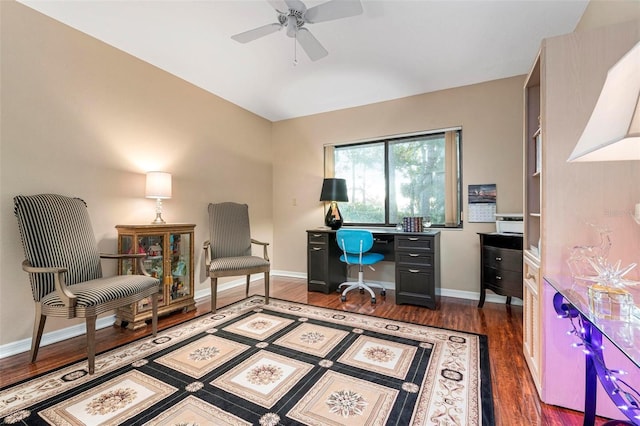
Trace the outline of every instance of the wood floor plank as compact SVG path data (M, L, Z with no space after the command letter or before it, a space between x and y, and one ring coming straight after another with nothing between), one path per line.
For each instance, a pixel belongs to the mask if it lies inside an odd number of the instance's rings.
M271 297L339 310L354 312L397 320L487 335L489 347L496 425L514 426L521 425L565 426L582 424L582 414L577 412L541 403L529 374L522 351L522 307L491 303L485 303L484 308L478 309L476 301L442 297L437 311L410 305L395 305L394 291L388 291L385 298L379 296L377 305L371 305L369 296L351 292L343 304L337 294L325 294L306 291L306 280L301 279L273 276L271 283ZM0 359L0 388L86 358L85 336L80 336L40 348L37 362L30 364L28 352ZM133 331L114 326L98 330L96 338L98 353L105 351L137 339L150 333L150 327ZM159 329L164 329L209 312L209 299L198 301L195 312L177 313L160 318ZM245 298L243 287L221 291L218 296L218 308ZM251 284L250 294L263 294L263 281L256 281ZM598 419L597 425L604 425L605 419Z

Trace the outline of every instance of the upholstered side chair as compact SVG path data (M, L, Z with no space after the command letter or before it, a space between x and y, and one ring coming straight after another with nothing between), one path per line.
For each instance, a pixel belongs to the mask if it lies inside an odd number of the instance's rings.
M206 265L208 269L211 282L211 312L216 313L218 278L223 277L246 275L246 287L245 296L248 296L251 274L264 273L265 291L265 304L269 304L269 285L270 263L267 250L269 243L258 241L251 238L248 208L247 204L241 204L230 202L217 203L208 205L210 239L204 243ZM252 256L252 244L263 246L263 257Z
M96 332L96 319L98 315L150 297L152 304L152 331L155 336L157 332L157 313L159 280L148 275L141 264L145 254L134 254L112 255L99 253L85 202L81 199L52 194L42 194L30 196L15 196L14 208L25 255L22 267L29 275L35 306L35 318L31 348L31 361L35 363L47 316L69 318L85 318L89 375L95 371ZM103 277L100 258L136 258L141 275L122 275Z

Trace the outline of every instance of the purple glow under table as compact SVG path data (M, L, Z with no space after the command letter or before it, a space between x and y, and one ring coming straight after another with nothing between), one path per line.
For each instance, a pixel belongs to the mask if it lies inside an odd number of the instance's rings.
M554 308L559 317L569 319L574 329L569 332L577 337L573 346L581 349L585 354L585 389L584 426L591 426L595 424L596 411L597 381L599 380L608 395L628 421L612 421L606 424L623 424L640 425L640 394L633 384L625 381L625 372L606 366L603 350L603 337L610 341L633 363L635 367L640 369L640 343L634 339L634 335L640 335L640 319L633 317L631 321L607 320L598 317L590 310L586 288L567 284L570 280L545 277L545 281L557 291L553 299Z

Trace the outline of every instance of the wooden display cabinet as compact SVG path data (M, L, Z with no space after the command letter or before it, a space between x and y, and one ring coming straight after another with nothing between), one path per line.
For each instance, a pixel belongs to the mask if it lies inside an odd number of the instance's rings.
M148 273L160 279L161 289L158 299L158 316L179 310L190 311L195 309L194 294L194 224L164 224L162 225L117 225L118 235L118 247L119 253L146 253L147 257L143 260L143 264ZM149 298L116 310L116 325L123 325L131 329L137 329L145 326L147 320L151 320L151 299ZM136 262L129 259L119 260L119 274L130 274L139 273L136 269Z

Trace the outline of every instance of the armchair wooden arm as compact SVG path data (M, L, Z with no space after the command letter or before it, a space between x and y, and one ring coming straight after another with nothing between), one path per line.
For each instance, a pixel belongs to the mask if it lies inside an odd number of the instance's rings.
M251 241L252 244L261 245L263 246L263 257L265 260L269 260L267 248L269 245L269 243L256 240L252 238Z
M203 249L205 253L205 264L207 268L209 268L211 263L211 254L210 245L211 245L209 240L206 240L203 244Z
M22 263L22 269L28 273L47 273L54 274L55 289L65 306L69 307L73 307L76 305L77 299L75 295L69 290L64 279L64 275L68 270L67 268L59 267L33 267L26 259Z

